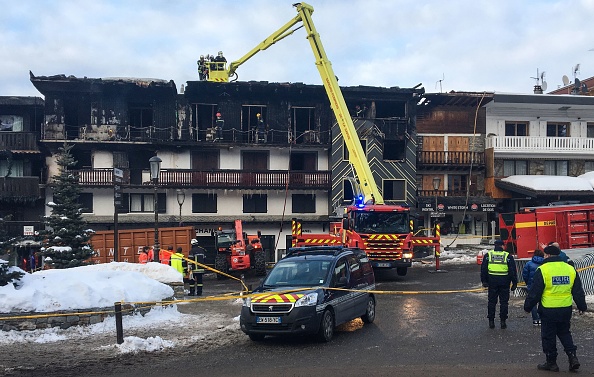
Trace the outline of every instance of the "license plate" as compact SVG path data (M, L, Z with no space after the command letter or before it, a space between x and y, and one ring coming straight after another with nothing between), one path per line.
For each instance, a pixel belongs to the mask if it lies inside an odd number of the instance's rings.
M377 263L376 266L377 267L381 268L384 267L388 268L390 267L390 263Z
M257 323L270 324L279 324L283 321L281 321L281 317L256 317L256 321Z

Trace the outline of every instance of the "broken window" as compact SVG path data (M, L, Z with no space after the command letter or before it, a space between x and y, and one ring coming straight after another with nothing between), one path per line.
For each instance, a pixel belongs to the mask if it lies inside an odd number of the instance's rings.
M23 117L15 115L0 115L0 132L4 131L11 132L19 132L23 131Z
M384 141L383 156L383 160L394 160L401 161L405 160L406 156L406 139L402 140L395 140L387 141L389 140Z
M346 143L343 142L343 160L348 161L349 159L349 151L347 147ZM367 140L363 139L360 141L365 157L367 154Z
M149 141L151 134L151 128L153 124L153 110L151 104L130 104L128 109L129 113L129 117L130 133L132 140L136 140Z
M383 182L383 196L384 200L391 200L406 201L406 181L402 179L384 179Z
M260 114L265 126L267 123L267 110L266 106L258 105L242 105L241 116L241 131L242 141L247 142L257 142L258 121L257 114Z
M292 130L294 142L297 144L310 143L320 143L320 130L315 121L315 107L292 107Z
M406 118L406 101L375 101L375 118Z
M192 194L192 213L217 213L217 194Z
M243 195L243 213L267 213L267 194L254 194L252 195Z
M207 135L209 138L213 138L214 127L218 105L214 104L205 104L197 103L192 105L191 134L193 139L201 141L207 140Z
M316 213L316 196L309 194L292 194L292 213Z

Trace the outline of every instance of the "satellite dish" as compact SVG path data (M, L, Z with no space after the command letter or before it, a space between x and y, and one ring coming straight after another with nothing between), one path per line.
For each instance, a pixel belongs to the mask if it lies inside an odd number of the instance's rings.
M546 91L547 89L547 85L546 81L543 81L541 85L543 91Z
M569 79L567 75L563 75L562 80L562 81L565 87L566 86L570 84L570 83Z

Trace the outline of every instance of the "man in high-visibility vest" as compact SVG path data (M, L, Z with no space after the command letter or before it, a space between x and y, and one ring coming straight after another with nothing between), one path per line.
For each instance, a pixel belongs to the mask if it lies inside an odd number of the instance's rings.
M560 340L568 357L570 371L576 371L580 366L576 353L577 348L573 342L570 327L573 300L575 301L579 314L583 314L587 309L584 292L580 278L573 266L564 262L559 255L561 251L558 247L550 245L544 249L545 259L542 265L538 267L534 275L533 283L524 303L524 310L529 313L533 307L538 304L538 312L541 318L541 333L542 347L546 357L546 362L537 366L538 370L560 371L556 362L557 356L556 337Z
M500 304L500 321L501 329L507 328L506 321L508 317L508 306L510 294L510 283L512 292L517 288L517 273L514 258L507 252L503 250L503 242L497 239L494 243L494 249L484 255L481 266L481 280L483 287L488 287L488 312L489 328L495 328L494 320L498 299Z

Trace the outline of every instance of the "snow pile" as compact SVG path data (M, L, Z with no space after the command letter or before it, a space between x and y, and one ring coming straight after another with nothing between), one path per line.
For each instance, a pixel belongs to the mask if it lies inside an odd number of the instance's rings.
M135 264L118 262L114 263L102 264L65 269L46 270L24 275L18 283L16 289L12 283L0 288L0 313L17 312L45 312L102 307L111 307L117 301L134 302L141 302L162 300L173 296L173 289L169 286L146 276L156 274L163 270L174 270L169 266L152 263L140 268L146 271L146 275L131 267L132 271L126 270ZM183 277L178 273L180 281Z
M141 351L145 351L150 352L160 351L166 348L174 348L174 342L163 340L160 336L151 337L144 339L137 337L131 336L124 338L124 343L117 345L121 353L125 354L128 353L137 353Z
M183 277L177 270L170 266L165 264L153 262L145 264L121 262L110 262L112 263L100 264L96 264L88 266L89 270L98 271L105 270L105 269L117 271L139 272L147 277L158 281L162 283L183 283Z

